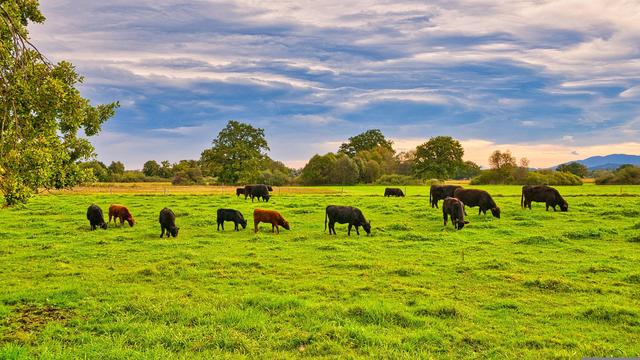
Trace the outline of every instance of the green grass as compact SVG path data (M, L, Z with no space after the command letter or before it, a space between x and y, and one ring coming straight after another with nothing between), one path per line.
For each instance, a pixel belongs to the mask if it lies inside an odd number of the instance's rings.
M426 187L408 187L408 198L382 198L382 186L346 187L342 195L275 195L269 204L245 202L233 196L178 195L52 195L35 197L27 206L0 210L0 358L237 358L288 358L316 356L348 358L575 358L593 356L640 356L640 186L587 186L560 188L570 203L570 213L544 212L544 204L534 204L532 211L519 209L519 186L487 187L503 211L502 219L477 215L476 208L468 210L470 223L461 232L442 225L441 211L429 208ZM274 236L266 224L257 235L249 228L236 234L228 222L226 232L215 231L215 210L220 207L239 208L249 220L254 206L279 210L293 227ZM347 236L345 225L337 226L338 236L324 234L324 206L331 204L357 205L372 222L373 236ZM128 205L138 223L134 226L90 232L85 213L89 204L97 203L106 211L110 202ZM158 212L166 205L176 212L180 237L159 239Z

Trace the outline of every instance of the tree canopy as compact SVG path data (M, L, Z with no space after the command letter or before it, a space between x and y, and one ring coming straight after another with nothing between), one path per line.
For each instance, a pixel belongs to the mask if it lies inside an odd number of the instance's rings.
M351 157L355 156L359 151L371 150L377 147L382 147L387 149L394 153L392 146L392 141L386 139L383 133L378 129L371 129L373 130L368 130L360 134L349 138L348 142L341 144L338 152L346 154Z
M251 182L256 179L260 174L261 165L266 156L266 151L270 150L264 135L264 130L231 119L212 142L212 148L204 150L201 156L201 164L212 176L217 176L220 182L230 184L235 184L241 182Z
M582 178L585 178L589 172L588 168L584 165L577 162L570 162L572 163L559 165L556 170L558 171L565 172L569 172L573 174Z
M448 136L438 136L432 138L425 143L417 147L414 162L414 169L416 176L425 179L433 178L440 179L448 179L452 178L463 164L463 159L464 151L460 142Z
M82 168L78 162L92 158L94 149L86 138L77 136L81 130L86 137L96 135L104 122L114 115L117 103L94 106L86 99L82 97L76 88L83 80L71 63L64 61L52 65L29 41L27 27L29 23L42 23L45 19L38 8L38 2L33 0L2 0L0 4L0 187L8 205L25 201L40 188L68 188L91 178L91 170Z

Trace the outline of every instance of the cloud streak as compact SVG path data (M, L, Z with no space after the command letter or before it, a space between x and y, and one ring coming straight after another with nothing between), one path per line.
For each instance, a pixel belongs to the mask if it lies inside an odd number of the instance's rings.
M430 2L406 0L246 1L115 0L105 3L76 0L61 0L40 5L48 19L45 25L30 27L34 42L53 60L70 59L87 79L80 91L94 102L121 101L122 107L94 142L101 161L122 160L131 168L141 167L144 157L195 158L230 118L265 128L274 157L297 166L317 152L330 150L326 144L341 141L364 130L378 127L394 139L424 139L437 135L450 135L469 143L480 139L491 146L511 146L528 154L533 166L571 159L576 148L579 153L623 147L627 152L640 153L634 142L640 129L637 117L640 100L640 3L621 1L436 1ZM114 135L121 135L123 148L147 151L141 144L153 143L162 137L161 145L148 154L125 154L107 146ZM558 148L558 153L535 154L543 145Z

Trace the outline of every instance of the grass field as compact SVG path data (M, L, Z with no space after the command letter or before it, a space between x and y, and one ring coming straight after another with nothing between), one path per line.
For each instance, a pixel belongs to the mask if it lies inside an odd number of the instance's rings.
M383 187L367 186L277 190L269 204L247 202L230 194L174 192L93 192L89 189L35 197L27 206L0 210L0 359L43 358L289 358L318 356L348 358L577 358L585 356L640 357L640 187L587 185L560 189L570 204L569 213L545 212L543 204L535 204L532 211L520 209L519 186L482 187L493 194L504 215L500 219L477 215L477 209L468 209L470 223L461 232L442 225L441 211L429 208L427 187L407 187L407 198L382 198ZM219 206L240 209L249 221L254 207L277 209L293 226L274 236L266 224L257 235L248 228L236 234L228 222L225 233L215 231L215 211ZM324 234L324 207L330 204L358 206L372 222L372 236L346 236L346 226L337 226L338 236ZM127 204L137 221L135 226L90 232L84 212L92 202L106 210L111 203ZM158 211L167 205L176 212L180 237L159 239Z

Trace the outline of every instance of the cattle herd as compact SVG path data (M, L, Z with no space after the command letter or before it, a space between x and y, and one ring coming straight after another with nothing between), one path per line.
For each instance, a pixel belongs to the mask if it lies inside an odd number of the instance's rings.
M487 210L496 218L500 218L500 209L487 191L476 189L465 189L461 186L455 185L431 185L429 197L431 208L438 208L438 200L443 200L442 210L445 227L450 216L453 227L459 230L469 223L465 220L466 212L465 207L478 207L478 214L486 215ZM354 227L357 235L361 226L368 236L371 232L371 226L360 209L355 207L328 205L325 210L325 232L328 226L330 235L336 235L335 224L348 224L348 236ZM557 206L562 211L568 211L568 204L556 189L545 185L526 185L522 187L521 200L521 207L531 209L531 202L545 202L547 212L550 206L555 212ZM98 228L107 229L107 224L113 220L115 226L119 220L121 227L126 221L132 228L136 222L128 208L122 205L111 205L108 212L109 220L105 223L103 213L99 206L92 204L88 209L86 214L92 231ZM279 212L271 210L255 209L253 213L254 227L254 232L257 232L259 223L267 223L272 225L272 232L279 233L279 226L290 231L290 225ZM248 224L241 212L233 209L217 209L217 230L224 229L224 222L234 222L234 231L239 231L239 224L244 230ZM272 187L267 185L249 185L236 189L236 196L244 195L246 199L250 197L255 200L268 202L271 197ZM160 237L169 236L177 237L179 230L175 223L176 216L172 210L165 207L160 211L159 220L161 231ZM398 188L385 188L384 197L405 197L404 192Z

